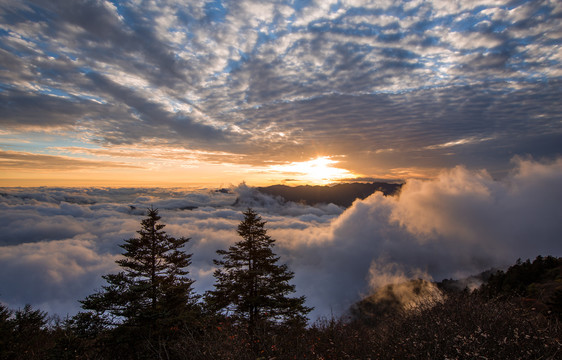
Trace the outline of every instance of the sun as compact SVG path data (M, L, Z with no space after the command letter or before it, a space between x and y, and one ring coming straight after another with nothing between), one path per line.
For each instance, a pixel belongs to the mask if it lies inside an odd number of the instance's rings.
M309 183L323 185L332 183L339 180L347 179L357 177L357 176L348 170L332 166L340 162L328 156L322 156L311 160L302 162L293 162L288 164L271 166L269 171L281 174L297 182Z

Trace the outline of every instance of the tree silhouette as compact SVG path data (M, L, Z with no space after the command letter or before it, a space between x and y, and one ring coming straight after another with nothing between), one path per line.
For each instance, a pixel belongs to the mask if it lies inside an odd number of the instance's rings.
M256 326L268 323L284 323L288 322L305 324L307 319L305 315L313 309L303 305L306 297L287 297L296 290L289 282L295 274L287 269L287 265L277 265L279 257L274 254L272 250L275 240L267 235L267 231L264 227L265 223L255 211L248 209L244 214L244 220L239 224L237 232L244 239L231 246L226 250L218 250L217 253L222 256L222 260L214 260L215 265L219 266L214 275L216 281L214 290L207 292L207 303L219 311L247 324L248 332L252 340L254 339Z
M123 258L115 262L124 269L116 274L109 274L102 277L109 283L100 291L89 296L81 302L83 308L103 317L113 326L124 325L136 327L147 327L151 329L177 327L188 321L195 311L197 297L193 293L192 285L194 281L185 276L189 273L186 269L191 263L191 255L180 250L189 240L189 238L175 238L168 235L162 229L166 226L160 223L157 209L150 208L147 213L147 217L141 221L141 229L137 231L139 237L128 239L120 247L124 249Z
M51 344L50 340L47 317L47 313L38 309L34 310L30 304L26 304L23 309L19 309L13 312L2 306L0 308L0 318L2 322L2 337L0 351L0 359L41 359L46 358L47 352Z
M4 304L0 303L0 359L4 359L9 358L9 352L12 350L8 348L13 344L14 326L13 322L11 319L13 315L13 311L7 308Z

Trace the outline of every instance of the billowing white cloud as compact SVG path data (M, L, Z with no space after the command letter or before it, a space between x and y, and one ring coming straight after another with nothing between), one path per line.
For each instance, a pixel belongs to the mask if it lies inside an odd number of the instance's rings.
M403 188L399 197L385 197L377 193L364 200L358 200L331 224L331 228L314 233L318 238L322 232L324 237L319 243L303 240L303 247L290 253L296 257L297 274L302 281L301 287L314 287L309 295L319 304L328 305L320 299L332 299L331 307L346 306L357 299L357 294L369 292L367 282L380 286L390 279L403 278L405 274L411 277L427 277L439 280L448 277L463 277L494 267L502 267L513 263L518 258L533 258L538 255L562 256L562 224L559 220L562 213L562 192L557 184L562 182L562 159L550 163L540 163L528 160L517 160L515 169L507 178L497 181L482 171L470 171L460 166L442 173L437 179L428 181L410 180ZM302 259L303 252L311 265Z
M552 162L539 162L527 159L515 159L512 173L501 179L494 179L484 171L475 171L459 166L443 172L433 180L409 180L398 197L384 197L378 192L345 210L332 204L315 207L285 202L259 193L243 184L233 194L205 190L127 189L21 189L10 188L1 190L0 205L4 216L0 218L1 240L0 265L3 269L0 298L11 306L21 306L27 302L61 313L79 311L78 301L102 285L101 275L118 270L114 262L121 250L118 245L135 234L146 207L158 207L169 235L191 237L186 251L194 253L190 274L196 281L196 291L202 292L212 287L213 259L217 257L216 250L226 248L238 239L236 228L246 207L251 206L266 220L269 233L277 240L275 250L296 274L294 280L299 294L306 295L308 304L316 308L312 317L341 313L374 286L381 286L390 281L412 277L439 280L444 278L468 276L487 269L511 264L518 258L533 258L538 255L562 256L562 225L560 221L562 214L562 158Z

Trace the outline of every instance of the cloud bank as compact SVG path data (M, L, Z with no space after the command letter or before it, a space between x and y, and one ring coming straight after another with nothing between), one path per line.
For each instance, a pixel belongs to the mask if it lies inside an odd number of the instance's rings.
M294 281L299 294L307 295L308 305L316 307L312 317L342 313L363 295L396 279L419 277L436 280L465 276L494 267L508 266L518 258L533 258L538 255L562 256L562 189L562 159L547 163L517 158L509 175L500 180L493 179L486 171L473 171L461 166L444 171L434 180L409 180L398 197L384 197L378 192L346 209L331 205L314 207L282 202L242 185L235 189L236 194L205 190L125 189L104 189L4 188L0 195L0 209L4 215L0 220L1 300L14 307L29 303L62 314L79 310L78 301L103 284L100 275L118 270L114 262L120 251L118 246L123 240L135 235L144 208L152 205L159 208L167 230L171 235L192 237L187 250L194 253L191 275L196 281L196 289L201 292L212 287L213 260L216 251L238 240L235 230L246 206L253 206L267 222L270 234L277 240L276 251L295 273Z

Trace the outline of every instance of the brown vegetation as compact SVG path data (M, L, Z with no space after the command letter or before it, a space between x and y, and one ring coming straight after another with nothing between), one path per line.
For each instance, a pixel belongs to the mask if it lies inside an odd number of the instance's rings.
M387 359L558 359L562 354L562 325L558 319L550 314L544 315L534 310L522 306L519 299L486 300L477 294L462 292L447 295L445 301L414 311L398 311L387 314L375 324L367 324L359 320L333 319L319 320L307 328L298 327L293 329L290 324L257 326L255 344L251 343L246 327L231 321L226 317L203 317L189 326L169 330L177 335L174 342L163 342L159 344L152 339L139 337L137 346L146 350L146 358L158 359ZM118 341L114 330L105 329L94 337L81 334L67 322L41 327L43 332L34 332L23 343L21 338L12 337L8 347L2 351L1 359L130 359L141 358L138 354L133 358ZM166 345L165 351L156 351L159 345ZM34 336L40 336L42 341L35 341Z

